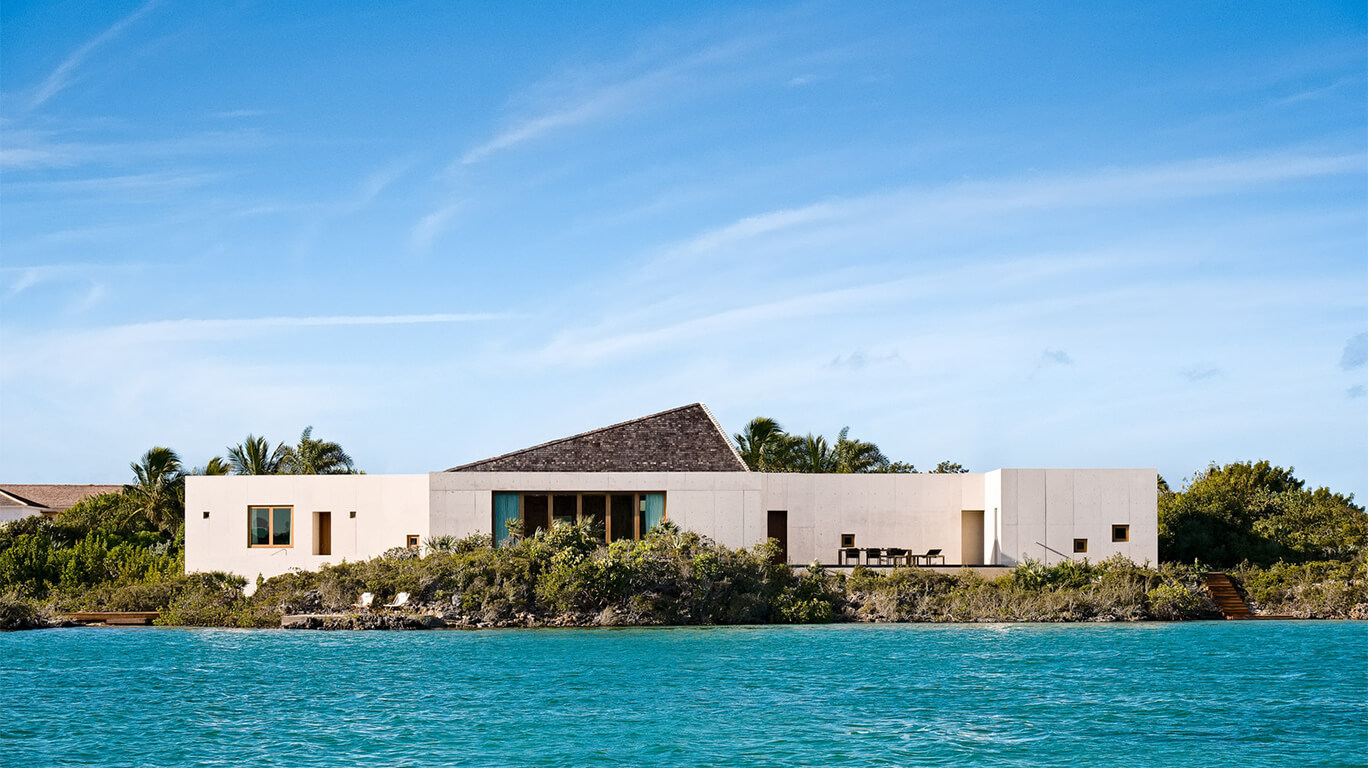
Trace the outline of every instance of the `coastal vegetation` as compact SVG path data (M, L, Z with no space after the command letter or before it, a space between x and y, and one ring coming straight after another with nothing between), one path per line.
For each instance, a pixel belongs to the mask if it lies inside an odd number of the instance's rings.
M1230 568L1244 563L1265 568L1280 563L1349 562L1368 552L1368 518L1363 507L1354 503L1353 496L1335 493L1326 488L1306 489L1305 482L1293 475L1294 468L1281 468L1264 461L1212 465L1173 492L1161 478L1158 501L1159 551L1161 561L1196 562L1215 568Z
M239 575L184 573L183 472L176 452L156 446L131 465L133 479L121 492L88 498L52 519L33 517L0 526L0 628L44 626L75 610L157 610L162 624L255 627L279 626L283 616L312 613L347 615L344 626L407 626L402 618L379 611L359 612L352 606L364 591L376 595L376 606L404 591L411 595L407 610L466 627L780 623L851 621L1079 621L1184 620L1219 616L1201 580L1208 568L1225 568L1257 611L1303 617L1368 618L1368 517L1351 497L1305 486L1291 471L1262 462L1212 466L1175 492L1161 482L1159 506L1161 563L1157 568L1114 558L1095 563L1075 559L1051 566L1028 561L991 580L971 571L949 574L916 568L833 572L816 565L797 568L778 562L773 541L750 549L731 549L666 523L643 538L605 544L594 523L560 524L495 549L488 535L430 538L420 551L400 547L379 557L249 583ZM252 436L238 447L249 464L279 451ZM324 444L336 460L273 466L352 470ZM839 450L868 457L870 451L854 446ZM836 444L854 443L843 432Z
M757 417L749 422L743 431L733 436L742 459L752 471L820 473L914 473L919 472L912 463L891 460L873 443L849 438L849 427L843 427L834 443L822 436L809 433L803 437L787 433L778 422L768 417ZM957 463L942 460L930 473L967 473L967 469Z

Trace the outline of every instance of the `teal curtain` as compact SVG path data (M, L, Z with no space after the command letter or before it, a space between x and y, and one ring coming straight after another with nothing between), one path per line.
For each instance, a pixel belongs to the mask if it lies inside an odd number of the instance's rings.
M664 519L665 495L661 493L644 494L645 531L642 533L648 532L662 523Z
M516 521L520 518L519 509L519 495L515 493L495 493L493 497L494 511L494 539L498 545L506 544L510 536L507 525L510 520Z

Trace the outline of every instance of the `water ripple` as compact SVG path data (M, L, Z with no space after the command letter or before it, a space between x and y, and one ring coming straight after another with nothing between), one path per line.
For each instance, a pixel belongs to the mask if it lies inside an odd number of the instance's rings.
M911 625L368 633L161 629L73 629L0 635L0 754L5 765L231 765L556 766L965 765L1362 765L1368 737L1368 624L1345 622L1213 622L1127 625Z

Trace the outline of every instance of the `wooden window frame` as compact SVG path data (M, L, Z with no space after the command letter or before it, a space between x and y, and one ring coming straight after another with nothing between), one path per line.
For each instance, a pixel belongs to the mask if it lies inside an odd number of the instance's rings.
M1125 543L1130 541L1129 535L1130 529L1130 524L1112 524L1112 543ZM1117 531L1120 531L1124 534L1118 538Z
M1088 551L1088 539L1084 538L1075 538L1073 541L1073 554L1086 554Z
M248 506L247 512L248 532L248 549L285 549L294 547L294 506L282 504L253 504ZM259 509L270 509L268 538L274 539L274 511L280 509L288 509L290 514L289 523L289 544L256 544L252 543L252 535L251 524L253 511Z
M417 534L407 534L405 548L416 550L421 548L421 535Z
M494 522L493 501L493 493L503 493L518 494L518 518L525 530L525 501L527 496L547 496L547 507L548 521L553 525L555 521L554 496L576 496L576 524L583 522L583 496L605 496L604 519L604 544L612 542L612 522L611 497L617 495L629 495L633 496L632 517L632 535L629 540L640 540L646 532L641 530L644 499L646 495L659 493L664 499L664 506L661 519L662 523L669 520L669 494L664 491L591 490L587 491L566 490L510 491L497 490L491 492L491 530ZM497 530L494 539L498 540Z
M847 548L854 547L856 538L855 534L841 534L841 548Z

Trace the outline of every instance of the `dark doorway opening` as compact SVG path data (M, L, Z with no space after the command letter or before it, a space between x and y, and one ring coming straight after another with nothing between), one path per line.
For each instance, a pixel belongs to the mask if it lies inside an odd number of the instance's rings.
M779 545L780 552L777 558L779 562L788 562L787 510L770 510L767 514L767 537L776 540Z

